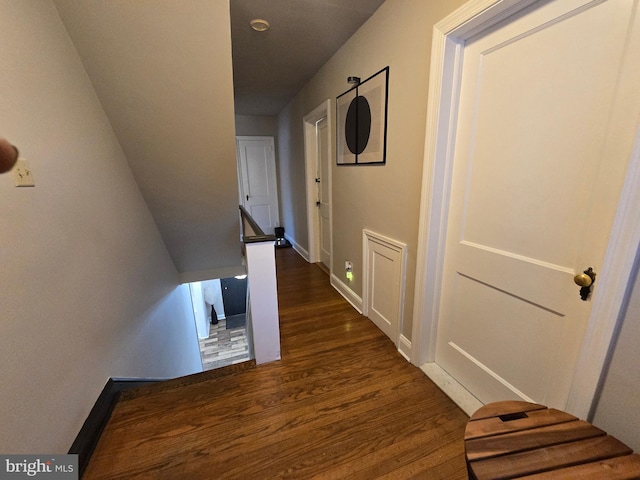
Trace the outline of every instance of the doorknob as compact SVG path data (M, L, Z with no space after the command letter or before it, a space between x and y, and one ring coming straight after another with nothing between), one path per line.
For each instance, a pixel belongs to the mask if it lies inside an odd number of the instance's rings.
M585 273L581 273L583 274L576 275L574 278L574 282L579 286L584 288L585 287L589 287L592 285L593 281L591 277Z
M582 300L586 301L591 293L591 287L595 281L596 275L591 266L582 273L575 276L573 281L580 287L580 295Z

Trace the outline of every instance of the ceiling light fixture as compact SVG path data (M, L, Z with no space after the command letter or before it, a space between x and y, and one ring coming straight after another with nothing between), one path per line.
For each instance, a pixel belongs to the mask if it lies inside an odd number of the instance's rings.
M262 32L267 31L270 27L270 26L269 22L263 19L254 19L250 21L250 25L252 29L258 32Z

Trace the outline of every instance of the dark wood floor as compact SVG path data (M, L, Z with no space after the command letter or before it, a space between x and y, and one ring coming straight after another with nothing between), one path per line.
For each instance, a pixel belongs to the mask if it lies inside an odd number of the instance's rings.
M278 284L283 360L260 366L244 363L127 392L116 406L83 478L88 479L142 478L155 479L260 479L291 478L345 479L414 478L453 480L467 478L464 460L463 432L468 417L437 388L422 372L405 361L388 338L367 319L359 314L330 286L328 276L316 266L308 264L291 249L278 249L277 254Z

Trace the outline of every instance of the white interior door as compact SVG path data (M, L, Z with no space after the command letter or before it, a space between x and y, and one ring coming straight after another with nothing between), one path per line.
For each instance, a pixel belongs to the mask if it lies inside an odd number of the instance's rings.
M330 268L331 252L330 192L329 171L330 165L329 163L330 159L329 144L330 140L327 120L326 117L320 120L316 123L317 167L317 179L316 184L318 189L317 196L319 231L319 240L320 260L328 269Z
M629 132L635 132L638 118L625 107L640 102L637 61L640 51L632 33L638 2L619 0L592 2L582 0L541 1L466 42L461 70L454 157L435 361L483 403L507 399L523 399L563 408L567 399L573 371L592 301L581 301L573 276L590 266L600 273L629 156Z
M308 242L308 252L304 254L304 249L299 249L302 255L310 262L314 263L321 262L331 271L331 145L330 134L332 126L330 114L331 100L327 100L303 117L307 214Z
M237 137L237 148L240 191L240 202L251 215L266 234L273 234L275 227L279 225L279 214L274 144L273 137Z

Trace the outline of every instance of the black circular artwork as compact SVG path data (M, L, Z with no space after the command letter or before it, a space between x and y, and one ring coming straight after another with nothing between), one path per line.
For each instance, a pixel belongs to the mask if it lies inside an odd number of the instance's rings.
M365 149L369 141L371 130L371 111L369 103L365 97L361 96L357 96L350 103L346 117L345 126L345 135L346 143L350 152L357 155L362 153Z

